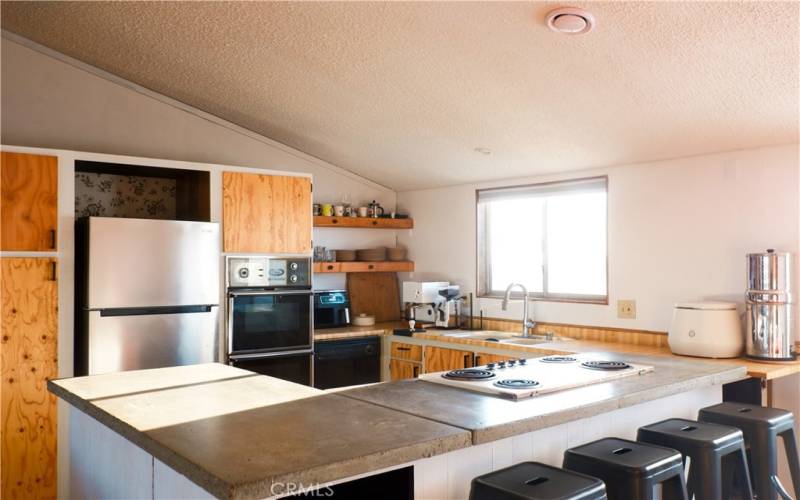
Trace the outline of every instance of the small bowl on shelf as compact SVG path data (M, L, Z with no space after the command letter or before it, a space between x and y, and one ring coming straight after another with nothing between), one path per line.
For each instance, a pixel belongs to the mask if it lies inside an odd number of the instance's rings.
M407 249L402 247L396 247L394 248L388 248L386 253L389 261L402 261L406 260L407 253Z

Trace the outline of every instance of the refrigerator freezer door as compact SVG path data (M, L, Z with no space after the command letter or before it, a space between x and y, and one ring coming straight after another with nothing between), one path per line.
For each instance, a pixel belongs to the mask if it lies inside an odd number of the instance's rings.
M103 316L100 311L88 311L88 374L94 374L213 362L218 361L218 306L211 306L207 312L109 316Z
M89 221L88 240L88 294L87 309L124 308L209 304L218 305L220 300L219 288L220 242L219 224L215 223L178 221L91 217Z

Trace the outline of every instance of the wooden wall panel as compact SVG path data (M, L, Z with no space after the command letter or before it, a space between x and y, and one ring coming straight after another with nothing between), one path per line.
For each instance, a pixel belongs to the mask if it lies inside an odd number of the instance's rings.
M47 391L46 380L57 377L57 285L53 275L54 258L13 258L5 257L0 260L0 285L2 289L2 306L0 310L1 339L0 370L3 379L0 388L0 407L2 418L2 429L0 433L0 461L2 462L0 495L3 499L56 498L56 431L57 425L56 398Z
M0 159L0 249L6 251L32 251L55 250L56 246L58 175L57 157L18 153L2 152Z
M537 322L535 333L540 334L552 333L558 336L576 339L629 344L641 346L658 347L668 347L668 342L667 332L663 332L639 330L628 330L609 327L598 327L553 323ZM521 321L495 318L483 318L483 330L521 332ZM480 318L474 318L474 328L480 328Z
M306 177L280 176L233 172L223 172L223 244L225 252L286 253L307 253L311 252L312 227L311 194L311 180Z

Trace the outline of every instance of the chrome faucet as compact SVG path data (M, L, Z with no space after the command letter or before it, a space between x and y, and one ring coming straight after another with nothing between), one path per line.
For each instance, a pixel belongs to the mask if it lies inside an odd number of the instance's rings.
M506 289L502 305L502 310L507 312L508 304L510 299L511 291L515 286L520 288L524 295L523 300L522 338L529 338L531 330L536 326L535 322L529 318L529 293L524 285L517 283L511 283Z

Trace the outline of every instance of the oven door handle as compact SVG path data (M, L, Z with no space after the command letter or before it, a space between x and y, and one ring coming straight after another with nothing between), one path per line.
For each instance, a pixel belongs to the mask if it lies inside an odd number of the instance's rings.
M266 291L262 290L258 291L229 291L228 293L230 297L248 296L261 296L284 295L313 295L313 290L307 289L305 290L274 290Z
M234 361L241 360L261 359L268 358L281 357L297 355L313 354L313 349L306 349L304 350L284 351L278 352L258 353L246 354L230 355L229 359Z

